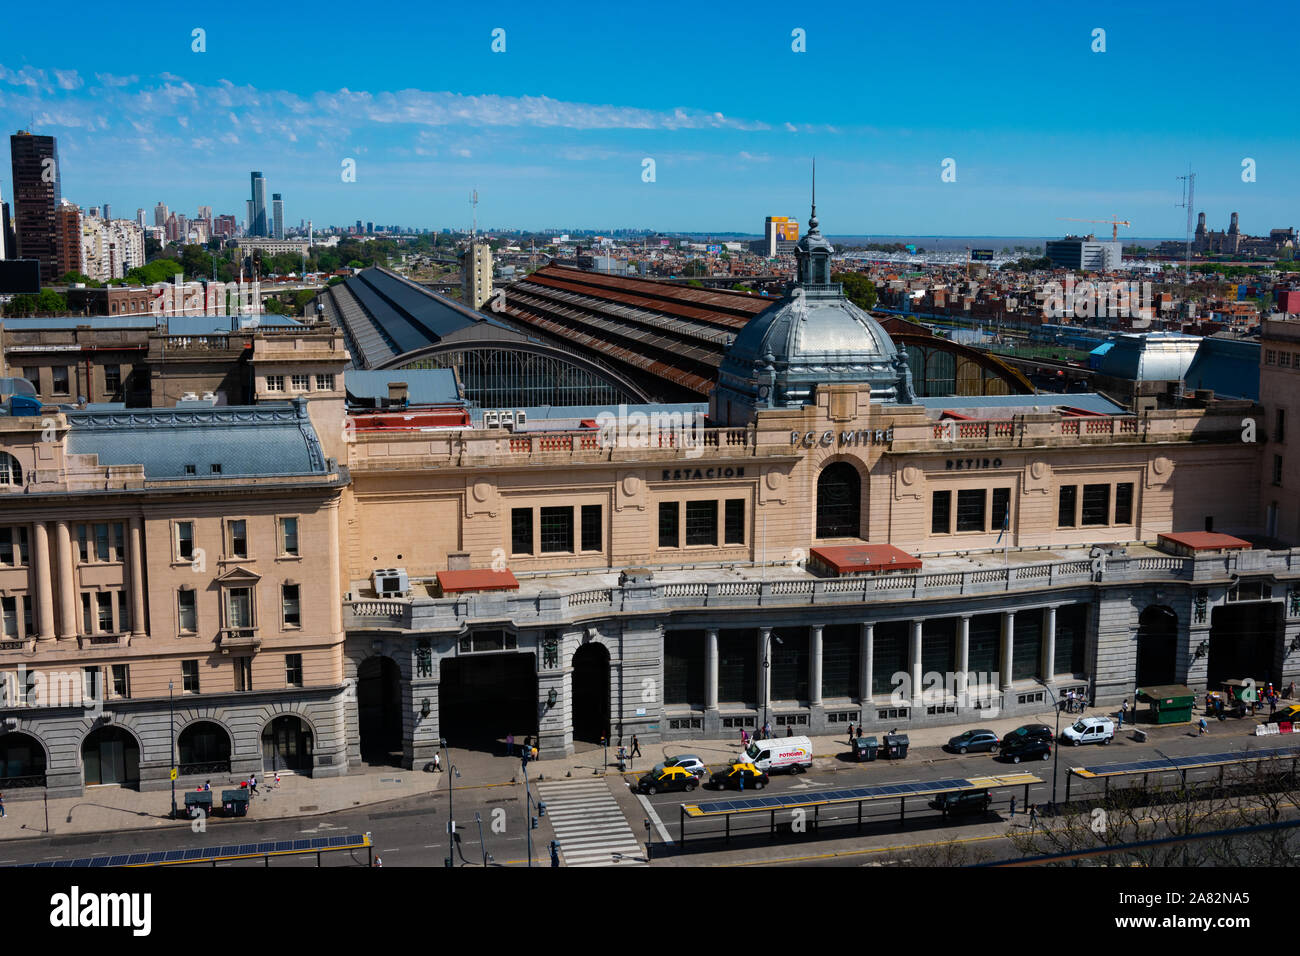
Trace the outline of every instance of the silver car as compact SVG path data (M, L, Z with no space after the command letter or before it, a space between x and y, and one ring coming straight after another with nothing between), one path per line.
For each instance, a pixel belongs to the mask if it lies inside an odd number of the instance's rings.
M690 754L683 754L666 758L662 765L666 767L681 767L692 773L697 777L702 777L707 771L707 767L698 756Z

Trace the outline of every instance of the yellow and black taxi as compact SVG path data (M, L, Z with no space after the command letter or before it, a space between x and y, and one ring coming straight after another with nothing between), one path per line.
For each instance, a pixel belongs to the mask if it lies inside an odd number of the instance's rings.
M752 763L736 762L714 772L709 780L716 789L762 790L770 780L767 773L760 770Z
M639 779L634 789L640 792L652 795L661 792L684 791L691 792L700 784L697 776L686 767L659 764Z

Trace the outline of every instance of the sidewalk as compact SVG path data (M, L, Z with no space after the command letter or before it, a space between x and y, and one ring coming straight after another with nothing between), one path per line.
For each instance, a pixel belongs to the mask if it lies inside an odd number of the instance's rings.
M189 822L170 820L171 790L142 792L114 786L89 787L81 797L48 800L48 830L46 801L10 789L5 805L6 817L0 821L0 847L5 840L110 831L190 826ZM370 768L340 777L318 779L283 774L279 787L269 786L275 779L261 781L258 794L253 797L248 820L301 819L307 829L312 816L389 802L425 794L437 799L449 788L448 772L429 773L388 767ZM451 749L449 762L462 775L449 782L456 790L524 784L524 776L518 756ZM693 753L711 767L735 758L741 751L738 737L730 740L685 740L642 746L642 757L629 762L625 776L639 776L665 757ZM603 759L608 761L607 775L617 774L617 747L582 746L573 756L540 759L528 765L529 781L599 775ZM911 749L939 747L968 727L983 727L1002 735L1026 723L1043 723L1055 728L1056 714L1050 711L1043 714L919 729L899 728L909 736ZM815 769L823 772L859 766L854 761L839 758L850 751L847 736L813 736ZM1141 723L1154 743L1181 735L1195 736L1197 714L1190 724L1157 726ZM1251 735L1260 719L1244 718L1223 723L1212 721L1211 732L1218 737ZM238 781L213 779L214 800L220 801L220 790L238 788ZM1116 743L1132 743L1128 721L1121 732L1117 727ZM236 821L213 816L207 823L212 830ZM1114 715L1103 708L1088 708L1086 716ZM1062 727L1082 716L1061 714ZM177 806L183 807L185 789L176 789ZM926 759L948 759L948 754L932 752Z

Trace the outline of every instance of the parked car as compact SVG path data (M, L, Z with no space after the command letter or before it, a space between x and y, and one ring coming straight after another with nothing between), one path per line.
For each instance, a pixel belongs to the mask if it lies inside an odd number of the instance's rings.
M999 739L996 733L990 730L982 729L969 730L950 739L947 745L948 749L964 754L971 751L981 751L996 752L999 746Z
M1043 724L1028 724L1020 727L1008 733L1002 738L1000 746L1004 751L1017 746L1030 739L1045 739L1050 743L1054 738L1054 732L1050 726Z
M1108 744L1115 735L1115 724L1109 717L1084 717L1071 726L1061 732L1062 741L1067 740L1076 746L1085 743L1095 743Z
M707 771L707 767L697 755L683 754L666 758L661 766L668 767L678 767L686 770L695 775L697 779L702 778Z
M652 795L659 792L692 791L700 784L697 776L689 770L681 767L658 766L638 779L636 789L641 792Z
M1024 760L1037 759L1046 760L1050 758L1052 753L1052 741L1039 737L1034 738L1026 737L1009 747L1004 746L998 757L1013 763L1019 763Z
M986 789L971 789L973 790L955 791L940 793L927 804L933 809L938 810L946 817L950 814L981 813L987 812L991 803L991 793Z
M710 781L715 788L722 789L740 789L742 785L745 790L762 790L769 781L768 774L751 763L736 762L713 773Z
M1282 722L1294 723L1300 720L1300 704L1291 704L1277 709L1270 719L1270 722L1277 723L1284 723Z

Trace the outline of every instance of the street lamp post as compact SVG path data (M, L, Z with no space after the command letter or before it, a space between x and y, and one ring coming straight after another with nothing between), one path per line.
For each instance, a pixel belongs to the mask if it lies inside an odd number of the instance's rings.
M173 693L174 685L173 681L169 680L169 710L171 745L171 765L169 773L171 780L171 814L173 819L178 817L176 798L176 747L174 721L174 712Z
M778 645L783 645L783 641L770 629L765 644L763 664L764 672L763 702L764 706L764 714L763 727L767 727L771 692L770 671L770 663L769 659L771 642L774 638Z
M1056 712L1056 727L1053 742L1053 765L1052 800L1052 812L1056 812L1060 741L1060 709L1058 699L1046 682L1042 680L1038 680L1050 696Z
M526 798L526 827L528 867L532 868L532 850L531 831L532 801L527 768L530 757L526 751L522 757L522 767L525 778Z
M454 778L460 776L458 769L450 763L450 754L446 738L440 738L440 745L446 755L448 777L449 809L447 830L449 837L449 851L444 863L446 867L454 867L454 860L456 849L456 835L454 815Z

